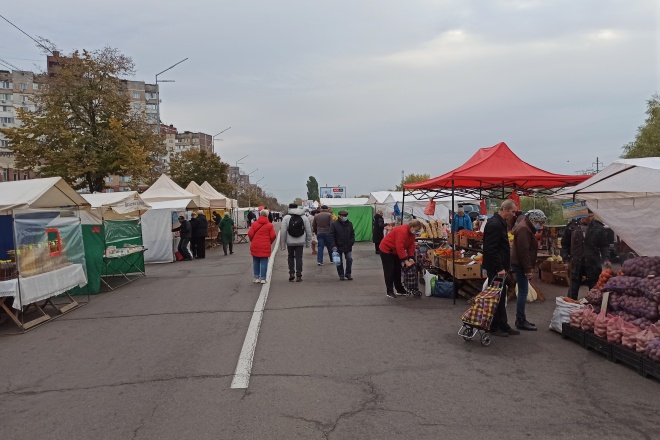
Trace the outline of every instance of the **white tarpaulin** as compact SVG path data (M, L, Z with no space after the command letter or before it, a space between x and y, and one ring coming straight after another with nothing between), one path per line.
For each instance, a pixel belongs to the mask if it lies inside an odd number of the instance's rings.
M144 252L145 263L170 263L174 261L172 228L173 226L173 216L177 213L186 211L186 209L196 208L195 203L189 199L187 200L176 200L161 202L154 202L150 203L151 209L141 216L142 225L143 243L147 250Z
M403 192L399 191L380 191L378 192L372 192L368 200L368 204L372 206L377 210L379 209L383 211L384 218L389 222L394 220L394 206L396 203L401 211L402 207L408 215L412 213L415 217L425 220L440 220L447 222L449 217L449 213L451 206L451 197L445 197L436 199L436 208L434 214L431 216L424 214L424 210L429 202L429 197L425 195L419 195L419 200L410 195L406 196L404 207L403 200ZM462 197L455 197L455 204L457 205L461 202L473 201L475 200Z
M147 211L151 206L145 202L136 191L129 191L127 192L105 193L82 194L82 197L90 204L93 209L98 209L102 215L105 210L110 210L116 214L121 215L126 215L140 211Z
M368 204L368 198L320 198L320 205L325 205L331 208L334 207L364 206Z
M0 182L0 214L8 214L11 210L24 209L55 208L76 206L81 207L90 206L87 202L60 177L47 178L5 182Z
M220 194L216 192L212 192L204 188L192 180L186 188L186 192L187 191L194 194L199 195L202 200L208 200L209 204L202 207L204 208L217 209L224 209L227 205L227 198Z
M193 201L197 207L210 205L208 200L202 201L200 196L191 193L185 190L175 183L170 178L163 174L158 179L153 185L141 194L142 199L147 203L168 201L175 200L183 200L188 199Z
M213 198L220 200L224 199L224 206L220 206L219 210L220 209L224 209L229 210L233 208L238 208L236 200L230 198L219 192L212 187L206 180L201 186L201 188L213 196Z
M629 246L640 255L660 255L660 222L657 217L660 212L660 157L636 159L621 159L614 162L598 174L578 185L564 190L551 197L553 199L568 199L585 200L589 208L598 216Z

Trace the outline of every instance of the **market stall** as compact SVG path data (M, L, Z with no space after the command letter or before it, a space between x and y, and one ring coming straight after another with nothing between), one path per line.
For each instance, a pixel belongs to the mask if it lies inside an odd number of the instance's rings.
M0 274L0 306L20 329L25 330L71 310L79 305L67 292L75 287L84 287L87 283L83 239L79 214L80 207L89 208L89 204L62 179L57 177L0 183L0 215L2 219L0 256L2 270ZM56 315L48 315L46 307L52 308ZM64 294L63 301L52 298ZM36 318L28 315L33 310Z
M413 196L406 199L405 204L404 221L414 217L425 221L436 220L440 220L447 223L452 209L452 202L451 197L442 197L434 199L435 205L429 214L427 209L431 200L427 194L419 194L418 199ZM393 222L396 220L395 209L395 205L400 211L404 201L404 195L403 191L382 191L371 193L367 203L376 210L381 209L387 222ZM473 199L457 196L454 201L459 204L466 201L472 201Z
M587 180L589 176L554 174L528 164L515 155L505 143L499 143L493 147L480 149L463 165L449 172L426 181L404 185L404 197L401 210L405 211L406 198L419 200L423 197L433 200L444 198L451 198L451 206L455 206L458 197L476 200L482 200L490 197L504 199L517 192L534 190L538 195L550 194L563 188L576 185ZM447 263L447 269L443 270L439 267L431 268L455 283L454 303L458 293L471 298L475 291L479 291L483 282L482 272L476 261L481 249L480 240L476 233L472 237L467 231L460 234L449 234L443 247L452 247L451 258ZM470 271L467 266L473 266Z
M216 191L206 182L203 183L207 186L201 186L192 180L186 188L187 191L200 196L200 200L208 200L209 202L208 206L199 207L203 210L208 222L208 233L206 239L207 247L217 244L218 227L213 220L214 213L216 213L222 217L226 211L231 211L231 200Z
M368 198L320 198L320 204L325 205L332 209L335 215L341 210L346 210L349 214L349 219L353 225L355 232L355 237L356 241L372 241L372 223L374 212L372 207L367 204Z
M187 211L192 210L196 210L198 207L194 200L188 199L180 199L175 200L156 202L148 202L152 209L141 215L143 241L145 249L144 256L145 263L170 263L175 261L175 253L178 242L178 238L174 237L172 230L175 226L178 226L178 214L188 216Z
M140 215L151 208L136 192L119 192L115 193L105 193L85 194L81 195L91 206L91 210L81 215L87 270L89 280L88 289L91 294L99 293L102 283L110 290L120 287L131 282L140 277L146 276L144 264L144 250Z
M178 185L167 176L164 174L159 177L155 183L141 194L141 198L147 203L156 202L160 202L176 200L192 200L196 207L209 206L210 203L208 199L204 200L201 196L190 193Z

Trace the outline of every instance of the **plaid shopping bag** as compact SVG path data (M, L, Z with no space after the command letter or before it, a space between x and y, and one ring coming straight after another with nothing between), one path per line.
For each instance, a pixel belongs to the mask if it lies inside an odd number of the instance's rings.
M404 265L402 268L402 272L401 274L402 278L402 282L406 290L410 295L419 291L418 267L416 264L409 267Z
M497 286L489 286L472 300L473 302L472 306L463 314L462 321L471 325L485 329L489 329L491 323L500 299L501 287Z

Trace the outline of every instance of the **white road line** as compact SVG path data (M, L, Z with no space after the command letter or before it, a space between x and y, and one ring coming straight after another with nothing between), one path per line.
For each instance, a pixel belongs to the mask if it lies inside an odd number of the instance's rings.
M267 283L263 285L252 316L238 361L231 385L231 389L244 389L248 388L254 355L261 323L271 283L274 261L279 247L280 237L279 232L275 244L274 249L269 260L267 272Z

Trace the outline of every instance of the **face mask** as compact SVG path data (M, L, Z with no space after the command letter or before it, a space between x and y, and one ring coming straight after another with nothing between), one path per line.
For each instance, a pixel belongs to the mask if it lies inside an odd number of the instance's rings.
M340 217L340 221L344 222L347 221L347 217Z
M538 224L536 224L534 225L536 230L538 231L541 230L541 226Z
M417 230L412 233L416 236L419 236L421 234L421 230Z

